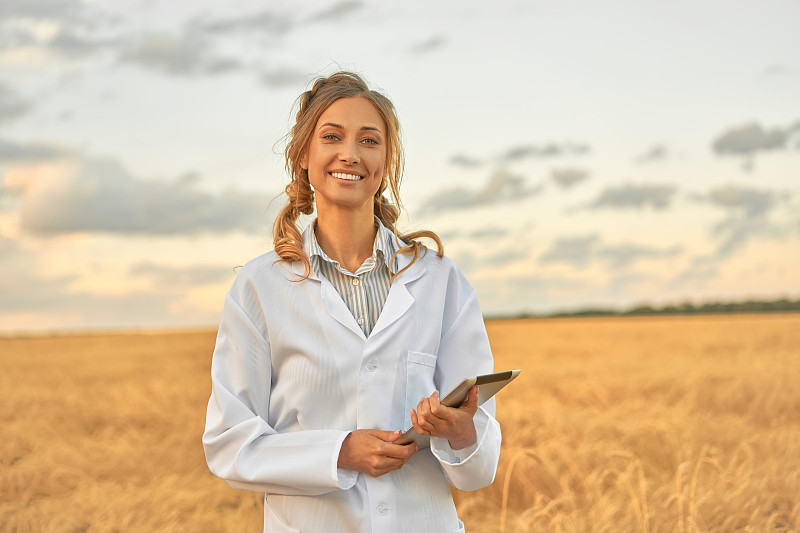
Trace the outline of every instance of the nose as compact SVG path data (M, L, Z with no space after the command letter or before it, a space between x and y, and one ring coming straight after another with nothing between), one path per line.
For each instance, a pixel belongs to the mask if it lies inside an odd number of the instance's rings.
M343 142L341 146L339 157L341 161L351 164L356 164L359 160L358 146L356 142Z

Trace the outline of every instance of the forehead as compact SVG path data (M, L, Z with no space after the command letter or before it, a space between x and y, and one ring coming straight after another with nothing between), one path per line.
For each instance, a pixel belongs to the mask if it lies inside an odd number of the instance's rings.
M331 123L340 125L346 129L359 129L363 127L370 127L377 128L384 134L386 130L384 121L381 115L371 101L362 97L348 97L336 100L323 112L317 122L317 128L327 123Z

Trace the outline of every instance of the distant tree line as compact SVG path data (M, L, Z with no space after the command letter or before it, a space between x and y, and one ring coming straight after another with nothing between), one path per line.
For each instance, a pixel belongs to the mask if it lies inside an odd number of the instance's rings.
M550 313L548 314L522 313L511 315L487 317L498 319L529 318L591 317L614 316L682 315L704 314L767 313L773 313L796 312L800 311L800 300L790 300L786 298L775 300L750 300L738 302L708 302L697 304L686 302L678 304L670 304L658 307L649 305L640 305L624 310L608 308L590 308L574 311Z

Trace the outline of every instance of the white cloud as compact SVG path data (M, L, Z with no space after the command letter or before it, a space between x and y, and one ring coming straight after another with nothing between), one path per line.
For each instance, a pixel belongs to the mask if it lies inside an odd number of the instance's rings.
M77 158L60 164L52 173L28 178L23 168L7 175L4 186L6 190L21 199L20 220L22 229L33 234L48 235L88 232L165 235L178 234L218 233L234 231L261 231L268 200L265 194L228 190L217 193L203 191L199 186L199 177L188 174L172 180L143 180L131 174L117 160L105 158Z
M677 190L676 186L669 184L627 184L620 186L609 187L603 190L595 200L588 205L590 209L608 208L613 209L642 209L648 206L659 210L667 208L670 204Z
M478 190L472 190L460 187L444 190L434 194L425 201L420 210L421 213L435 213L455 209L463 209L490 205L505 202L517 201L541 193L542 187L528 187L523 177L509 173L506 169L500 168L492 174L484 187Z
M568 189L588 179L589 173L587 170L579 168L555 168L551 170L551 177L558 186L563 189Z
M794 134L800 132L800 122L783 128L779 127L766 129L756 122L749 122L729 129L714 140L712 147L715 153L722 155L730 154L737 155L753 155L759 152L782 149L786 148L787 142Z

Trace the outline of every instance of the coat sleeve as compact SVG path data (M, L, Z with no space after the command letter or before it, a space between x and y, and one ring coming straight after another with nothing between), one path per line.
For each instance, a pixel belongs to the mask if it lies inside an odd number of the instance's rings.
M444 331L439 349L434 380L439 390L444 392L453 389L464 377L492 373L494 367L492 354L476 293L459 272L456 292L463 303L451 324ZM501 436L500 426L495 417L495 402L494 397L479 407L474 419L477 435L477 445L465 450L452 451L446 438L431 437L431 450L441 465L445 475L451 485L461 490L476 490L491 484L494 480L499 459Z
M208 466L213 474L223 479L235 488L278 494L297 495L315 495L352 487L357 477L357 472L336 468L341 445L348 432L333 430L312 430L278 433L268 422L272 370L269 340L244 309L259 308L252 293L247 292L247 284L235 282L226 298L211 364L212 391L207 410L205 431L202 440Z

